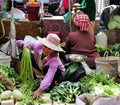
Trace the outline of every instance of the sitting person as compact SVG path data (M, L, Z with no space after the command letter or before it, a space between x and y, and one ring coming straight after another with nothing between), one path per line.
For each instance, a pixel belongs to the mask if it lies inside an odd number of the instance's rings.
M59 52L64 52L64 51L60 46L60 38L55 34L51 33L49 34L48 34L46 38L42 38L38 37L38 40L35 41L35 40L28 41L18 40L16 43L19 49L20 48L23 52L23 49L27 47L28 48L33 52L34 51L32 60L32 64L34 68L40 71L45 75L43 79L40 84L40 87L34 92L33 93L33 98L37 98L40 97L42 91L43 91L51 86L51 89L53 85L54 87L55 80L58 80L58 82L60 77L63 73L64 75L65 70L64 66L59 57Z
M95 39L94 35L91 32L87 31L93 27L93 26L92 22L89 19L88 15L86 15L86 14L82 12L78 12L78 14L77 12L73 20L73 21L78 30L74 31L75 32L70 32L68 36L66 38L65 50L67 54L78 54L85 55L87 56L86 63L87 63L89 67L94 69L95 67L95 59L96 57L100 57L99 53L97 51L95 45Z

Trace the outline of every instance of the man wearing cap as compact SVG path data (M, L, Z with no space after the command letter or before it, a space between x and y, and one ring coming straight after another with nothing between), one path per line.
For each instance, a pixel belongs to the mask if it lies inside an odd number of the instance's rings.
M72 32L70 32L66 39L66 41L65 50L67 54L78 54L85 55L87 56L86 63L87 63L89 67L94 68L95 68L95 58L100 56L96 49L95 44L95 40L94 36L91 32L87 31L90 30L93 26L92 22L89 19L88 15L86 15L86 14L82 12L78 12L75 16L73 20L73 22L77 28L79 30Z
M55 34L51 33L49 34L48 34L46 38L42 38L38 37L38 41L33 40L35 41L30 40L32 41L28 41L18 40L16 43L17 45L21 50L25 48L23 47L27 47L32 51L30 52L34 52L33 54L33 58L31 58L32 63L33 67L41 72L45 75L43 79L40 84L40 87L34 92L33 93L33 98L37 98L40 97L41 92L50 87L52 88L54 85L55 80L59 80L60 77L63 73L64 75L65 70L64 66L59 57L58 52L64 52L64 51L60 46L60 38Z

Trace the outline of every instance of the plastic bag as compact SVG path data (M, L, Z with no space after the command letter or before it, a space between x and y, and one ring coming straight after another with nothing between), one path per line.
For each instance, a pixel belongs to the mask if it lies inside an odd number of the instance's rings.
M96 98L96 96L88 93L84 93L84 94L79 95L81 96L76 97L75 105L92 105L93 102Z
M80 80L80 79L86 75L85 69L84 69L83 65L79 62L71 62L66 64L65 65L66 71L64 75L61 77L61 81L65 81L76 82Z
M120 96L116 96L118 97L110 98L102 97L96 100L92 105L120 105Z

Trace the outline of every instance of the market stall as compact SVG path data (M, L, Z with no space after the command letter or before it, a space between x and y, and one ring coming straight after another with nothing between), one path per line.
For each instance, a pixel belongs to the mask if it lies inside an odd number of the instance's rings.
M64 19L63 16L53 16L51 17L44 17L42 21L43 21L43 34L46 35L47 35L47 33L51 31L52 33L52 31L59 32L61 36L60 35L62 42L65 41L66 36L67 36L70 31L69 25L68 21L67 23L64 23ZM74 31L75 29L75 27L72 23L72 26L71 26Z

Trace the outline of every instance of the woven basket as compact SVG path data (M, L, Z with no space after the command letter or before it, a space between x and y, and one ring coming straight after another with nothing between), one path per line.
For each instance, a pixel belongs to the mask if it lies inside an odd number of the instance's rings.
M96 72L103 72L103 73L112 77L116 77L117 76L118 66L118 57L115 57L109 56L107 57L99 57L95 59L96 67Z
M118 60L118 71L120 74L120 57Z

